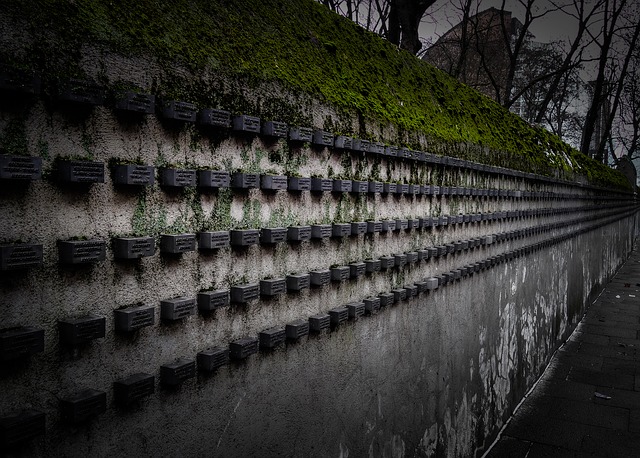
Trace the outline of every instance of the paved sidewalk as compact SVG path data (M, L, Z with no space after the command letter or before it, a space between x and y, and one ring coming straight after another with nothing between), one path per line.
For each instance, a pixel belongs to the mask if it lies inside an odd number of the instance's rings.
M504 431L500 440L487 457L640 457L640 251L635 251L591 307L566 344L557 352L539 383L520 407Z

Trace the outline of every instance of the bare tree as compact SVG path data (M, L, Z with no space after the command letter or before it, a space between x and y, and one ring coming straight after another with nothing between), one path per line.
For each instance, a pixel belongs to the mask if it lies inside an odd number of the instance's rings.
M426 12L437 0L317 0L333 11L344 16L387 39L392 43L414 54L419 53L423 46L419 34L419 26Z
M617 122L615 126L615 134L614 139L622 149L622 153L630 159L640 158L640 50L636 49L632 56L626 81L620 100Z

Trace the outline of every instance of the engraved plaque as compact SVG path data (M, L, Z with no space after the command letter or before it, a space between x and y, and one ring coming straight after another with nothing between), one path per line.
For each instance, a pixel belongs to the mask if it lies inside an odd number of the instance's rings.
M144 373L137 373L125 378L114 382L113 386L115 403L121 406L129 406L154 393L155 391L155 377L152 375Z
M254 134L260 133L260 118L258 117L246 115L241 115L233 117L233 130L238 132Z
M24 156L18 156L0 155L0 179L5 180L40 180L42 176L42 159L38 157Z
M259 230L255 229L245 229L243 230L231 230L230 233L231 241L231 245L236 246L247 246L257 244L259 240Z
M115 330L118 332L132 332L148 326L153 326L155 319L155 306L144 306L131 307L123 309L114 310L114 320Z
M288 133L288 126L285 122L271 121L267 121L263 123L261 131L263 135L270 137L282 138L286 138Z
M366 314L371 315L376 314L379 310L381 306L381 302L379 297L370 297L364 299L365 311Z
M219 128L226 129L231 127L231 114L229 111L218 109L207 108L201 110L198 114L197 119L199 124Z
M329 314L320 314L309 317L309 323L310 331L315 332L319 332L330 327L330 318Z
M324 270L314 271L309 272L310 278L310 284L314 286L324 286L330 283L332 275L331 269Z
M330 269L331 273L331 280L338 282L341 282L349 279L350 275L350 266L338 266Z
M311 191L311 178L307 177L288 177L288 191Z
M196 376L196 360L180 359L173 363L162 365L160 369L160 379L162 384L166 386L178 386L187 380Z
M205 189L213 189L226 188L230 186L231 182L231 177L228 171L208 170L198 170L198 187Z
M69 397L61 399L60 403L62 416L65 421L73 424L77 424L85 422L105 412L106 410L106 393L102 391L87 389Z
M196 186L196 171L187 169L164 168L160 170L160 185L170 187L191 187Z
M235 341L230 343L230 355L231 359L236 360L240 360L244 359L258 351L258 339L253 337L246 337Z
M115 108L119 110L145 114L153 114L155 111L155 96L151 94L139 93L129 91L118 94L115 104Z
M285 329L275 327L264 331L259 333L259 347L262 349L272 349L285 342Z
M251 284L240 285L232 286L230 289L231 302L243 304L248 302L259 297L260 291L260 283L253 283Z
M365 303L363 302L354 302L346 305L348 312L349 319L357 319L365 313Z
M115 184L134 186L153 186L155 179L155 169L153 166L130 164L121 164L113 167L113 179Z
M302 142L311 142L313 135L313 129L305 127L300 127L296 126L289 129L289 138L291 141Z
M219 347L202 351L197 354L197 361L198 369L203 372L211 372L227 364L230 358L230 352L228 348L224 347Z
M286 241L287 237L288 229L284 227L279 228L263 228L260 233L260 242L264 244L271 244L282 243Z
M305 320L298 320L293 322L286 325L285 330L286 338L295 341L309 334L310 326L309 321Z
M82 183L86 184L97 183L104 183L105 168L103 162L80 161L74 160L63 160L58 163L58 174L60 181L68 183Z
M331 326L337 326L342 323L348 319L349 313L347 307L342 306L333 309L329 311L330 320Z
M310 240L312 235L312 231L311 226L290 226L287 230L287 237L289 241L293 241L298 242Z
M168 321L178 321L196 313L196 299L189 297L180 297L178 298L170 299L161 301L161 319Z
M45 413L31 409L25 409L25 410L14 412L0 418L0 449L7 449L41 435L45 434Z
M170 234L161 234L161 253L174 254L179 254L196 250L196 234L178 234L174 235Z
M235 188L243 189L258 188L260 181L260 175L253 173L234 173L231 180L231 186Z
M5 271L27 269L42 265L43 257L43 245L39 244L16 244L10 245L0 246L0 270Z
M203 312L210 312L216 309L221 307L225 307L230 305L230 295L229 290L215 290L213 291L205 291L198 293L197 299L198 309Z
M303 274L292 274L286 276L286 282L287 290L292 291L301 291L302 289L306 289L310 287L310 274L305 273Z
M286 190L288 186L288 176L261 175L261 189L266 190Z
M260 294L266 296L274 296L279 295L285 293L286 289L286 282L285 278L277 278L275 279L268 279L260 281Z
M114 255L114 258L119 259L137 259L143 257L153 256L155 253L155 239L152 237L121 237L112 239L112 243Z
M105 241L99 240L89 240L85 241L58 241L59 255L60 262L64 264L81 264L97 262L105 259L106 253L106 245Z
M199 243L199 249L204 250L211 250L224 248L229 247L230 243L230 235L229 231L215 231L211 232L200 232L198 235Z
M187 102L171 100L169 101L163 101L160 105L160 110L162 117L166 119L187 122L195 122L197 115L197 109L194 104Z
M33 327L27 327L26 326L10 328L0 330L0 361L7 361L22 358L32 354L44 351L44 330Z
M60 320L58 323L61 342L70 345L78 345L83 344L95 339L105 337L105 318L96 316L86 316L81 318Z

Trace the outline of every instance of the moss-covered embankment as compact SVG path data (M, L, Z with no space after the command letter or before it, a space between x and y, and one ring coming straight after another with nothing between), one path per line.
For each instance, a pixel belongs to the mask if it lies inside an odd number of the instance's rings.
M0 50L0 60L17 66L35 69L50 78L84 76L80 62L87 43L124 56L151 59L165 70L165 77L138 89L207 106L219 107L295 123L305 122L305 115L289 100L267 95L255 99L210 83L212 75L230 77L249 88L256 88L266 82L276 82L290 92L309 94L352 116L354 111L363 119L385 125L394 124L396 138L375 138L384 141L547 175L559 174L570 179L581 174L594 183L624 188L629 186L622 175L586 157L543 129L532 127L494 102L407 53L310 0L175 0L168 2L141 0L135 2L96 0L77 2L55 0L3 1L4 17L23 24L25 35L33 38L20 47ZM377 135L367 131L351 132L351 124L333 118L323 128L367 138ZM171 69L178 67L191 73L189 78L173 75ZM131 81L98 81L109 86L129 86Z

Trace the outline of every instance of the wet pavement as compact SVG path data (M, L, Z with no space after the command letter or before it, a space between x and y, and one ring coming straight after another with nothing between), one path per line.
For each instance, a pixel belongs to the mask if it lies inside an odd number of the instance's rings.
M588 311L568 341L558 350L544 374L517 411L503 431L500 439L486 456L494 457L640 457L640 252L636 249Z

